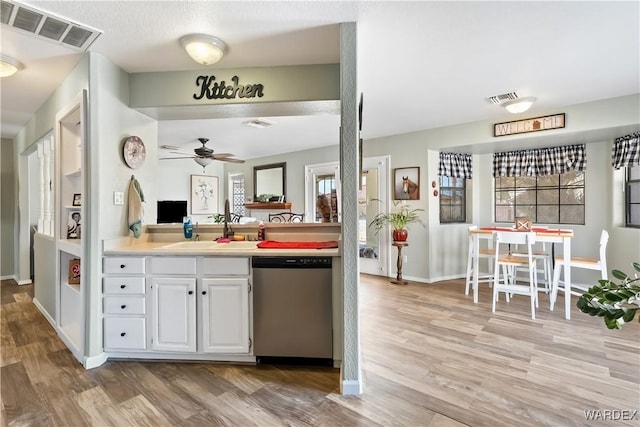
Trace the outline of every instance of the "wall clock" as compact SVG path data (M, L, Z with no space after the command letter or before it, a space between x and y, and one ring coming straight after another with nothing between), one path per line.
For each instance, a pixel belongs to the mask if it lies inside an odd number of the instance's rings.
M146 155L146 150L143 141L137 136L131 136L126 138L124 143L123 150L123 155L125 163L131 168L134 169L140 166L144 162Z

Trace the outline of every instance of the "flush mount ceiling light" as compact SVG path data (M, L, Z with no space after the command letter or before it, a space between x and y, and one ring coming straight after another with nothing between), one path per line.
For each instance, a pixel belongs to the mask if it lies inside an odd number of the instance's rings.
M219 61L224 54L227 48L226 44L221 40L212 36L204 34L193 34L182 37L180 41L182 45L192 59L196 62L203 65L211 65Z
M11 76L24 67L19 61L18 61L13 58L4 55L0 55L0 76L2 78Z
M489 97L487 99L490 103L500 105L504 107L507 111L514 114L521 113L529 109L533 103L537 99L534 97L528 97L520 98L516 92L510 92L508 93L502 94Z
M520 98L508 101L501 105L509 112L515 114L521 113L527 111L531 107L533 103L537 99L534 97L523 97L525 98Z

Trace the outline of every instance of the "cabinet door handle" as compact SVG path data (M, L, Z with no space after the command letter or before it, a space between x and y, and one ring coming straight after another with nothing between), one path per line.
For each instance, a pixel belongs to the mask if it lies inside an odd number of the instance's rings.
M202 291L202 295L206 295L207 292L206 291Z
M126 307L127 306L123 304L122 306L121 304L121 309L125 309Z
M126 284L121 284L120 287L121 289L125 289L126 288Z
M121 269L125 268L125 264L121 264L120 267Z
M191 290L187 292L189 293L187 294L192 295L193 293L193 291Z
M123 337L127 334L125 332L121 332L120 336Z

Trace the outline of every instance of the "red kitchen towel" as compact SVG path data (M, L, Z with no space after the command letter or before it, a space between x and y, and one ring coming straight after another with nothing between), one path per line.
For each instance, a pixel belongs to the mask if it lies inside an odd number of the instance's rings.
M338 241L300 242L285 242L268 240L257 243L257 248L270 249L319 249L338 248Z

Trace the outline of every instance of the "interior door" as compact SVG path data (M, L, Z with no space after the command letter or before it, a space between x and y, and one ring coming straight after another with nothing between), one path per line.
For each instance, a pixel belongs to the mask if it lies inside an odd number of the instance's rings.
M388 252L389 236L383 231L376 233L375 229L368 226L375 216L386 209L386 200L388 200L389 176L388 169L389 165L388 156L367 158L363 159L362 188L358 195L358 228L360 272L378 275L386 275L389 270Z

